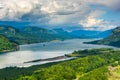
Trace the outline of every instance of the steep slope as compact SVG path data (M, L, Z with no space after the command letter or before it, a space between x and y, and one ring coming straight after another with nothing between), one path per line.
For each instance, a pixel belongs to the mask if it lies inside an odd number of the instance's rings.
M55 32L54 30L50 30L38 27L31 26L25 27L18 29L14 28L16 27L9 26L5 26L1 25L0 28L0 34L5 36L6 37L11 41L16 42L18 44L24 44L37 43L50 41L55 40L59 40L70 39L73 37L69 35L64 35L64 36L59 34L62 34L59 32Z
M30 26L27 27L23 28L20 30L21 34L23 34L23 35L25 39L24 42L25 43L34 43L45 42L57 39L61 39L55 35L52 34L49 30L42 28ZM25 37L26 37L27 38L25 38Z
M101 40L90 42L87 43L98 44L102 44L109 45L113 46L120 47L120 27L118 27L114 29L109 37L106 38Z
M32 35L33 38L33 36L39 38L44 40L42 41L49 40L47 41L55 40L59 40L70 39L73 37L68 34L67 33L66 31L59 29L61 30L57 29L51 30L38 27L30 26L28 27L26 27L21 30L22 33Z
M25 38L23 37L23 33L22 35L19 30L11 26L1 25L0 26L0 34L3 35L11 41L15 42L19 44L20 44L19 38L20 39Z
M11 42L6 38L1 35L0 36L0 54L6 52L14 51L18 50L19 46L18 48L18 45L12 42Z
M13 26L8 26L0 25L0 34L5 35L7 35L7 37L13 36L19 33L19 30L15 28L11 27Z
M85 30L76 30L69 33L72 35L77 36L81 38L104 38L109 36L112 30L103 31L99 31Z

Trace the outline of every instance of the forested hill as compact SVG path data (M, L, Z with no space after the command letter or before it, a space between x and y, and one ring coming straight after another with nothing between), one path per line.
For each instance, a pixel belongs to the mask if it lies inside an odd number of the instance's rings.
M17 28L11 26L7 26L1 25L0 28L0 34L5 36L6 37L11 41L16 42L18 44L24 44L37 43L50 41L55 40L61 40L73 38L72 36L66 36L68 35L65 36L54 33L54 31L42 28L37 27L33 27L31 26L19 29L15 29Z
M101 40L91 42L87 42L87 43L98 44L110 45L113 46L120 47L120 27L118 27L114 29L109 37L106 38Z
M0 54L6 52L8 52L18 50L19 47L18 46L16 43L11 42L6 38L1 35L0 36Z
M79 58L77 58L72 60L55 63L50 63L42 65L33 66L28 68L19 68L13 67L15 68L10 68L0 69L0 80L119 80L120 78L120 56L120 51L118 50L119 51L112 49L106 49L102 48L104 49L100 49L82 50L76 51L71 54L67 55L68 56L74 56Z
M79 58L72 60L60 63L56 65L51 66L47 68L44 68L34 71L32 75L28 76L22 75L24 76L22 76L18 79L16 80L119 80L120 78L120 77L119 73L116 74L119 74L115 76L117 76L117 78L115 77L114 79L115 73L120 71L119 67L118 69L117 67L119 66L120 62L119 56L120 56L119 51L116 51L112 49L91 49L93 50L89 50L77 51L70 55L74 56L78 56L81 58ZM112 69L114 68L116 67L116 69L113 71L108 69ZM83 56L84 54L84 57L80 57L81 56Z

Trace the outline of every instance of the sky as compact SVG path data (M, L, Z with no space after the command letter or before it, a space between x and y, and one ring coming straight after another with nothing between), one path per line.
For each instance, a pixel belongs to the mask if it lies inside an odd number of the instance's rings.
M55 28L61 28L72 29L76 29L95 30L100 30L100 31L112 29L120 25L120 0L0 0L0 20L2 23L9 22L15 22L20 24L23 23L22 25L28 23L27 25L42 26L42 27Z

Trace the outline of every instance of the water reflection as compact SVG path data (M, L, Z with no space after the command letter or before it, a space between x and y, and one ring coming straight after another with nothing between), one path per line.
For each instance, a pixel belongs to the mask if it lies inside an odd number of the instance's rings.
M23 62L31 61L32 60L41 59L50 58L63 55L66 54L68 54L74 51L75 50L85 49L96 48L116 48L114 47L102 45L97 45L87 44L83 44L83 42L86 42L96 40L94 39L70 39L72 40L67 40L60 42L52 42L40 43L36 44L22 45L20 46L20 50L15 52L12 52L0 55L0 68L2 68L10 66L27 66L46 63L49 61L39 62L35 63L23 64ZM42 45L44 44L45 46Z

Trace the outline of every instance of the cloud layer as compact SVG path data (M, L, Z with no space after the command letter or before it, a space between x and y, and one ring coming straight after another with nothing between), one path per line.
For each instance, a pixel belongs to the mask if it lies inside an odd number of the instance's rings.
M78 24L81 26L83 26L84 29L105 29L103 30L109 29L115 27L110 21L107 21L100 17L105 14L106 14L106 10L104 9L109 9L113 11L118 11L118 13L120 9L119 5L120 1L118 0L95 0L97 1L93 0L19 0L21 1L15 0L0 0L0 20L20 21L27 21L33 23L31 24L46 25L55 26L62 25L66 26Z

